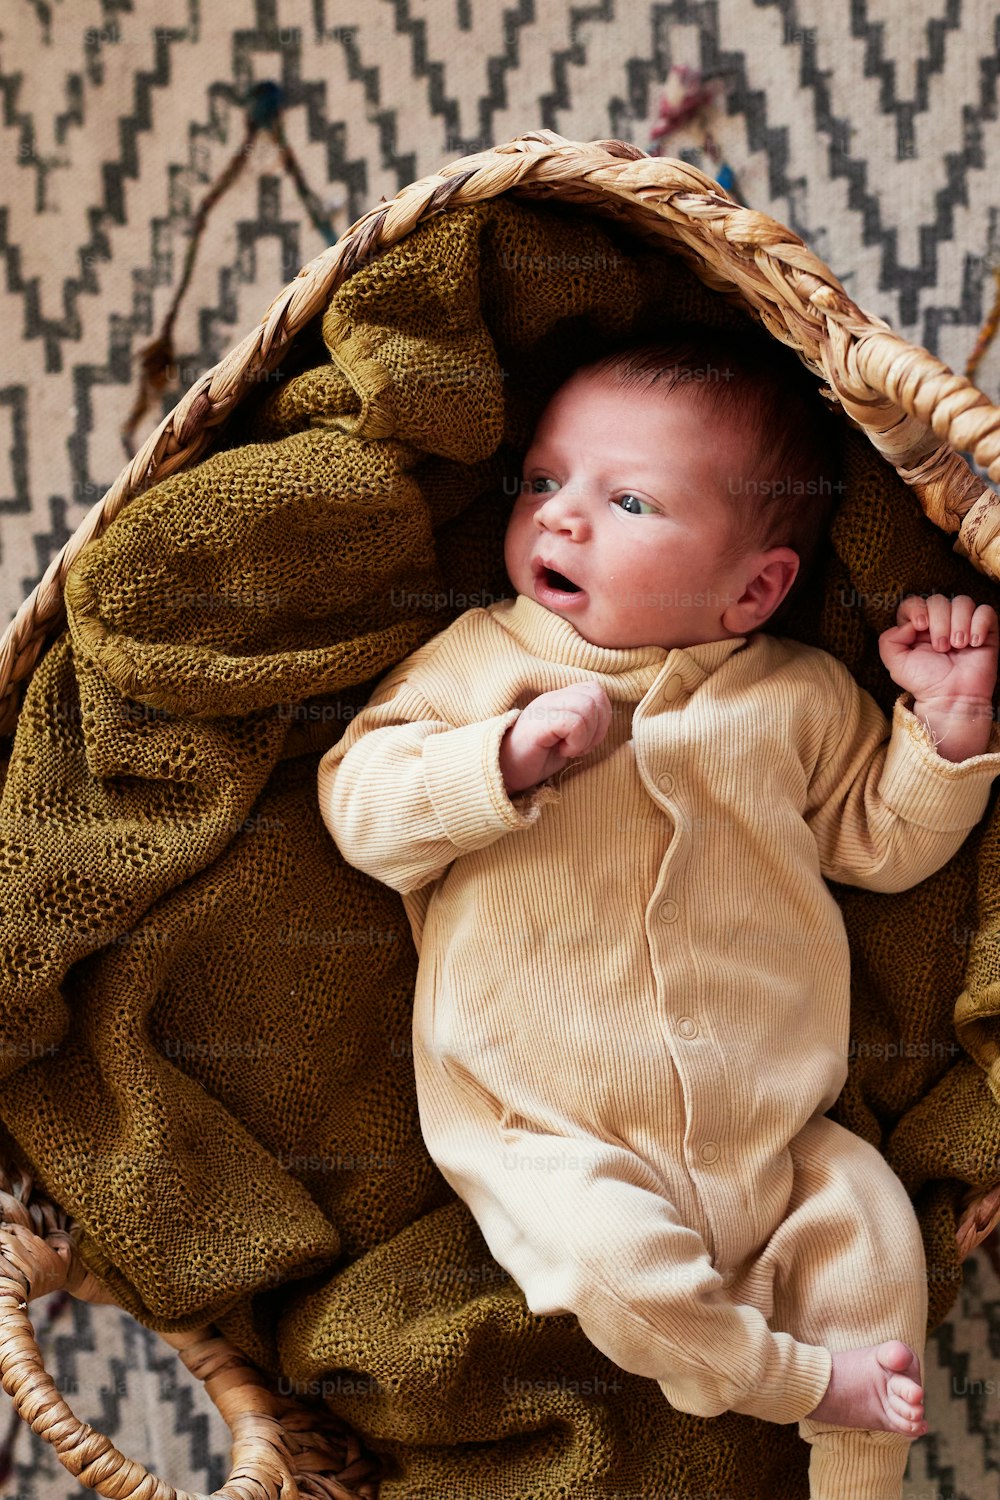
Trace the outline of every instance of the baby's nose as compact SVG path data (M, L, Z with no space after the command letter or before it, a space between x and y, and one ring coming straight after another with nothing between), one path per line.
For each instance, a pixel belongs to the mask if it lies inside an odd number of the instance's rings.
M589 527L587 510L581 498L566 487L549 494L536 509L534 519L541 530L566 530L578 535Z

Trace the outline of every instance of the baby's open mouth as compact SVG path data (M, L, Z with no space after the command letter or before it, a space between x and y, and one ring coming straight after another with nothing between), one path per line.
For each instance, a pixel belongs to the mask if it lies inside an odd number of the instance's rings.
M541 575L548 586L557 590L572 593L580 592L580 586L576 584L554 569L545 566Z

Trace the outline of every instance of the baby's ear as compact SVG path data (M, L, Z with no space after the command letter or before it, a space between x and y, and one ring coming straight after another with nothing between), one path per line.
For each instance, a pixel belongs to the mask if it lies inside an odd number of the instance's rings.
M786 625L789 619L795 612L806 591L807 584L812 570L810 564L804 564L800 555L796 554L799 559L799 565L793 582L769 618L767 623L772 629Z
M800 570L801 560L798 553L786 545L769 549L764 555L761 568L749 586L747 592L751 597L747 628L758 629L771 620L784 603L794 586Z

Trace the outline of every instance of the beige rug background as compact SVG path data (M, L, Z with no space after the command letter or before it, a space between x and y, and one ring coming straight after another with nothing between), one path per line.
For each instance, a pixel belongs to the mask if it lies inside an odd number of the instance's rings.
M718 82L719 102L708 122L744 201L794 228L834 270L857 301L961 371L996 294L992 268L1000 262L1000 127L997 104L1000 9L989 0L716 0L602 0L588 5L545 0L234 0L4 0L0 16L0 329L0 620L4 625L125 462L121 432L136 395L136 352L153 338L179 285L197 208L243 138L245 104L252 86L272 80L283 89L285 134L336 235L376 201L452 159L542 125L576 140L618 135L646 148L671 64L688 64ZM166 1345L117 1311L68 1303L41 1333L51 1370L76 1412L176 1485L210 1492L228 1474L226 1430ZM137 446L194 379L255 325L276 292L328 242L307 213L272 140L262 135L209 218L175 328L174 383L134 431ZM930 1340L925 1374L932 1434L912 1449L906 1500L996 1500L1000 1493L1000 1283L984 1253L972 1257L955 1314ZM3 1500L62 1500L83 1492L2 1400L0 1426L11 1420ZM686 128L663 148L714 172L699 128ZM1000 399L1000 341L985 356L976 383Z

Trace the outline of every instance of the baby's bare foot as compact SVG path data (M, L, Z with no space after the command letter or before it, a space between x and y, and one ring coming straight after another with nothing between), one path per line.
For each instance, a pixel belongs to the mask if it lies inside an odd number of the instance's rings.
M826 1392L817 1406L807 1415L811 1419L836 1425L898 1432L913 1439L923 1435L929 1430L923 1412L923 1389L919 1383L920 1367L916 1355L904 1342L893 1340L876 1346L832 1352L832 1373Z

